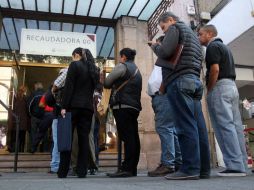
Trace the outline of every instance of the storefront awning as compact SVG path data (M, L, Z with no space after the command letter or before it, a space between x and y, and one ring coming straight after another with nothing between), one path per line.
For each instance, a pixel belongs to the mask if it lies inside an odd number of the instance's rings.
M1 0L0 4L1 8L1 12L3 19L3 25L0 42L0 49L19 50L20 48L20 37L22 28L67 31L86 33L95 33L97 36L97 55L101 57L114 58L114 26L118 18L124 15L136 17L140 20L148 21L149 19L163 1L161 0Z

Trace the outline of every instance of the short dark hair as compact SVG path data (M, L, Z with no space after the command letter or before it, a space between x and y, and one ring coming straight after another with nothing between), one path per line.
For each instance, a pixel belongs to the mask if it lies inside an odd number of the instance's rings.
M120 52L120 56L121 56L125 55L127 59L128 60L133 61L135 58L136 54L136 50L128 48L123 48Z
M160 16L158 20L159 24L161 22L165 22L163 23L167 22L168 18L171 17L176 21L179 21L179 17L177 16L173 13L169 11L167 12L166 12L161 15Z
M217 36L218 33L216 27L215 26L210 24L211 25L206 25L202 27L201 28L201 29L207 31L205 32L210 32L215 36L213 37Z

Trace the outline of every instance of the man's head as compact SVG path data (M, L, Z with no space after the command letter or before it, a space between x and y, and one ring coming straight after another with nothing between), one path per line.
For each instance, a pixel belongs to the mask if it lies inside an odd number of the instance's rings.
M202 27L199 30L198 34L200 43L201 43L201 45L207 46L210 41L215 37L217 36L217 30L215 26L213 25L206 25Z
M35 82L34 84L34 88L35 92L37 90L42 90L43 88L43 86L41 82Z
M168 30L169 26L173 25L174 24L178 21L179 21L179 17L174 14L175 13L169 12L165 12L167 13L163 13L159 18L159 24L161 28L164 33Z

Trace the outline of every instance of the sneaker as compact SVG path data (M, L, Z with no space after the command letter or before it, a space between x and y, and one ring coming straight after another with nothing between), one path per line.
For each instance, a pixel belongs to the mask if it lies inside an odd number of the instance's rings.
M197 180L199 179L199 175L189 175L179 171L178 172L166 175L165 178L168 180Z
M161 164L155 169L156 170L150 171L148 172L148 176L151 177L159 177L164 176L170 173L174 173L175 171L175 169L170 167L165 166Z
M219 176L228 177L243 177L247 175L246 173L240 171L234 170L225 170L216 174Z

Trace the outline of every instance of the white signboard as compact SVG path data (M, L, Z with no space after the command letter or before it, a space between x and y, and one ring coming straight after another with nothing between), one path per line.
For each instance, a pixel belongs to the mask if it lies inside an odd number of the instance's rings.
M90 50L93 56L96 57L96 35L94 34L83 33L69 32L58 31L46 30L26 29L22 29L21 36L20 54L30 54L43 55L66 56L71 56L74 49L78 47L86 48Z

